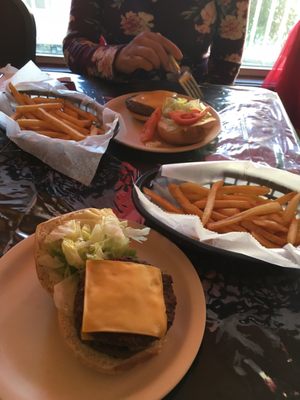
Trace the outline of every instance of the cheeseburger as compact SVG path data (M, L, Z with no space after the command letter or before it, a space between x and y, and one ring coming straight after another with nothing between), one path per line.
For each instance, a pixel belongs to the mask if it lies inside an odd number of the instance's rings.
M174 320L176 304L176 299L173 289L171 276L163 273L156 267L138 259L134 250L129 245L131 240L145 241L150 228L137 229L131 228L126 221L119 221L111 209L94 209L90 208L77 211L54 218L37 226L36 233L35 257L37 275L43 287L52 295L57 308L60 331L67 344L78 358L85 364L100 372L112 374L129 368L159 353L166 335Z

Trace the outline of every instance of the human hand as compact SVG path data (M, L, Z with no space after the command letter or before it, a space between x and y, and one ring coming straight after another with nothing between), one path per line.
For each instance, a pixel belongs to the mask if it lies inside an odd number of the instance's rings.
M123 47L116 57L114 64L115 70L119 72L129 74L138 69L142 69L149 71L162 68L167 71L173 71L169 61L169 54L173 55L179 61L183 56L179 48L171 41L162 35L157 33L146 31L136 36L130 43Z

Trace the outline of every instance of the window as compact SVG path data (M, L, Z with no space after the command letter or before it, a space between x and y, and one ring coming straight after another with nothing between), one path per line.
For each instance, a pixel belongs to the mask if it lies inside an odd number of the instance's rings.
M35 0L35 4L36 8L44 9L45 7L45 0Z
M300 18L300 13L299 0L251 0L249 12L249 18L243 58L243 67L250 68L254 70L271 68L291 28ZM37 55L47 56L51 55L56 61L59 56L63 64L62 51L62 42L67 30L71 0L22 0L30 9L35 17L37 28Z
M243 57L243 66L261 68L270 68L276 59L289 32L294 25L300 18L300 13L299 0L251 0L248 23L247 33Z
M37 56L53 56L62 58L62 41L67 31L67 27L68 23L71 0L23 0L34 16L35 17L37 32Z

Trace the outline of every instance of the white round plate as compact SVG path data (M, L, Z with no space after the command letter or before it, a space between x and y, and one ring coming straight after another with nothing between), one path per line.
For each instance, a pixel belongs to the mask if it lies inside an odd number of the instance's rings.
M202 285L193 266L185 255L170 241L152 229L148 240L142 244L134 244L138 251L138 257L160 267L163 271L172 275L177 302L174 324L167 333L167 340L160 354L124 373L112 376L102 375L82 365L66 346L59 334L55 307L50 295L42 289L36 276L34 260L34 236L29 237L18 244L0 259L0 291L1 295L0 310L0 398L4 400L77 400L87 399L124 400L148 400L161 399L182 379L196 356L202 340L205 326L206 314L205 300Z
M208 128L203 127L204 131L200 141L192 145L180 146L176 146L158 141L153 145L143 143L140 139L140 133L144 123L133 118L126 106L125 100L130 97L137 94L141 94L143 92L136 92L134 93L129 93L115 98L109 101L105 105L105 107L119 113L123 118L125 129L120 129L118 133L114 138L115 141L132 148L149 152L164 153L175 153L193 150L203 147L215 139L218 135L221 129L221 124L219 114L211 107L211 112L216 119L216 123Z

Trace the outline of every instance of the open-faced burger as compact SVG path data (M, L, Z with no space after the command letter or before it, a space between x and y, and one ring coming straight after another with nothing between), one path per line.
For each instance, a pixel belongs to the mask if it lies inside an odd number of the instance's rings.
M150 228L135 229L127 225L127 221L120 221L110 209L94 209L90 208L76 211L54 218L39 225L36 230L36 242L35 255L37 275L43 287L53 296L58 312L58 318L60 331L67 344L73 352L84 364L101 372L110 374L125 370L159 353L163 345L167 332L174 320L176 303L171 276L162 272L158 267L139 260L133 248L129 246L130 240L145 241Z
M164 142L173 145L188 145L196 143L200 141L202 136L205 132L204 128L208 128L216 122L216 120L212 113L211 107L206 105L197 99L188 99L184 97L167 97L162 107L158 107L151 115L144 125L141 131L141 140L144 142L152 141L156 134Z
M211 112L211 108L197 99L190 100L183 98L167 98L162 108L161 116L158 121L157 128L158 133L161 139L167 143L175 145L187 145L196 143L200 141L203 134L205 132L203 128L212 125L216 121Z

